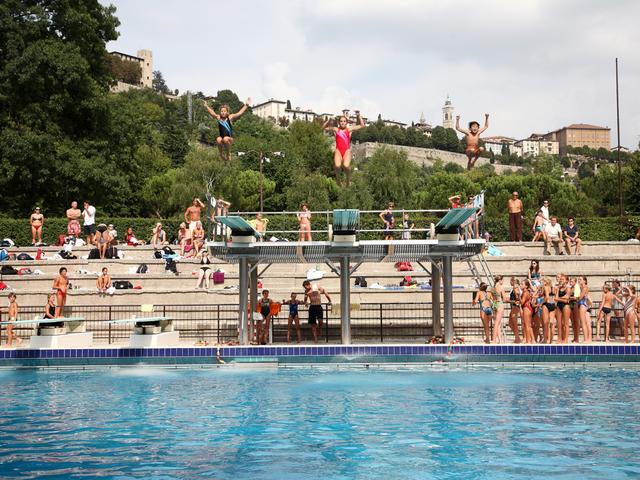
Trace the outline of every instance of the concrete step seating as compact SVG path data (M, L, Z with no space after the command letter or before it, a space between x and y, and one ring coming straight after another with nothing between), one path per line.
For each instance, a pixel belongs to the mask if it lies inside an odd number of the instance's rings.
M44 247L48 260L38 261L17 261L1 262L17 267L28 267L41 270L43 275L21 276L5 276L1 279L19 294L23 305L42 305L60 266L67 266L74 288L69 293L71 303L106 305L151 303L155 304L232 303L237 301L237 290L224 288L238 284L237 266L214 261L212 268L222 267L226 273L225 285L212 285L209 291L195 290L196 276L191 274L198 269L199 260L185 259L178 262L179 277L165 271L165 261L152 258L153 252L150 247L125 247L120 248L125 254L124 259L104 260L50 260L59 247ZM496 244L506 255L498 257L485 257L493 274L501 274L508 278L513 275L524 279L531 259L540 260L542 275L554 275L558 272L587 276L596 297L604 281L617 277L624 281L628 276L640 274L640 244L621 242L595 242L585 244L585 254L579 257L559 256L542 256L542 244ZM271 290L271 297L277 300L288 298L291 291L301 292L307 270L316 265L304 264L295 265L273 264L265 273L262 280L264 287ZM428 281L429 275L417 263L412 265L418 270L411 272L397 272L392 263L362 264L356 274L365 276L370 287L373 283L398 285L403 276L408 275L419 281ZM430 301L430 292L418 289L388 290L363 289L352 287L353 302L401 302ZM96 276L103 266L107 266L113 279L130 280L132 284L141 286L142 290L120 290L112 297L98 296L95 290ZM465 302L470 300L474 282L465 262L454 263L454 285L464 286L464 289L454 289L454 301ZM321 282L331 295L337 299L340 280L321 263L318 268L326 272ZM141 263L147 263L150 272L143 275L129 273ZM9 250L18 253L25 251L35 257L35 247ZM88 253L88 247L75 249L74 253L79 256ZM89 274L76 273L82 270L95 273ZM0 296L6 296L9 291L1 291Z

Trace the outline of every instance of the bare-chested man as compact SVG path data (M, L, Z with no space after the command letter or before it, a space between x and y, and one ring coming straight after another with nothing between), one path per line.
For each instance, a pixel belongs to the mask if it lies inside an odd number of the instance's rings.
M523 209L522 201L520 200L518 192L514 191L511 198L507 201L507 207L509 215L509 222L511 241L518 242L522 241L522 231Z
M30 221L32 236L32 245L36 245L36 242L41 243L42 241L42 229L44 221L44 217L41 212L39 207L36 207L30 217Z
M80 223L80 219L82 216L82 211L78 208L78 204L75 200L71 204L71 208L67 209L66 215L68 222L67 234L71 236L77 237L80 233L81 229Z
M305 290L304 303L310 302L308 323L310 324L314 338L314 342L317 343L319 334L322 330L323 320L323 308L321 302L321 296L324 295L331 306L331 299L324 288L316 284L312 285L310 281L305 280L302 285Z
M194 198L191 206L187 208L184 214L184 218L188 225L191 232L195 230L197 222L200 221L201 217L202 210L205 206L202 201L198 198Z
M63 310L66 303L67 293L69 285L69 280L67 274L67 268L61 267L59 270L59 276L55 279L52 287L56 292L57 307L56 308L56 317L60 317L63 316Z
M489 114L485 114L485 125L481 129L478 121L473 121L469 123L469 130L461 129L459 124L460 116L456 116L456 130L466 135L466 148L465 153L468 158L467 170L471 170L475 164L480 155L484 150L484 148L479 146L480 134L487 130L489 123L488 124Z

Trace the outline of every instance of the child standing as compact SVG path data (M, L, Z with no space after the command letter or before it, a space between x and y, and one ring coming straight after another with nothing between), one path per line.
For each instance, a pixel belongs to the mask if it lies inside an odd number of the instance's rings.
M410 220L409 215L408 213L404 213L403 218L403 226L402 239L405 240L411 240L411 232L415 227L415 223Z
M297 335L297 343L301 343L301 333L300 322L299 317L298 306L304 302L297 300L297 294L294 292L292 292L289 300L283 300L282 303L284 305L289 305L289 312L287 334L287 343L290 343L291 339L291 335L292 323L295 322Z
M14 322L17 320L18 310L17 297L15 293L11 292L8 296L9 304L8 308L8 312L9 322ZM11 348L14 338L19 346L23 341L13 333L13 325L7 325L7 346Z

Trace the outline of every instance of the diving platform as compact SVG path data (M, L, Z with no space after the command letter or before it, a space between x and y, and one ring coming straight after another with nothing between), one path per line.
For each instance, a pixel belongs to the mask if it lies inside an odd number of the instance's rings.
M239 266L239 344L249 344L248 313L256 310L258 277L272 264L325 263L340 279L340 306L350 306L350 278L363 263L379 263L414 262L422 266L431 276L431 289L435 335L444 335L446 343L453 339L453 326L452 261L466 261L481 254L486 244L485 240L460 240L459 228L477 212L475 208L460 208L449 211L435 227L435 238L424 240L358 240L359 210L334 210L329 241L295 242L258 242L259 235L247 221L237 216L214 217L231 230L231 242L210 242L206 246L213 257ZM342 344L351 344L350 308L340 308ZM443 307L444 332L442 328L440 292L443 292Z

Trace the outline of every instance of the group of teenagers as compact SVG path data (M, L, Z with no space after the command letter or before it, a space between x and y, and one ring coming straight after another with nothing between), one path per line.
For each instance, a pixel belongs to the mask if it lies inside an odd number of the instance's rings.
M508 324L516 343L569 343L570 339L574 343L589 343L593 341L593 328L591 316L595 306L586 276L571 277L563 273L557 273L554 279L540 275L539 262L533 260L530 266L527 278L523 280L511 277L509 293L503 283L503 276L495 276L493 288L482 282L473 298L473 305L478 305L483 326L485 343L505 343L503 318L509 305ZM640 300L633 285L622 286L617 279L604 284L602 288L602 299L596 314L596 331L595 340L608 342L613 339L612 332L612 320L618 320L621 324L622 335L625 342L636 342L635 325L640 318ZM604 325L604 337L600 336Z

